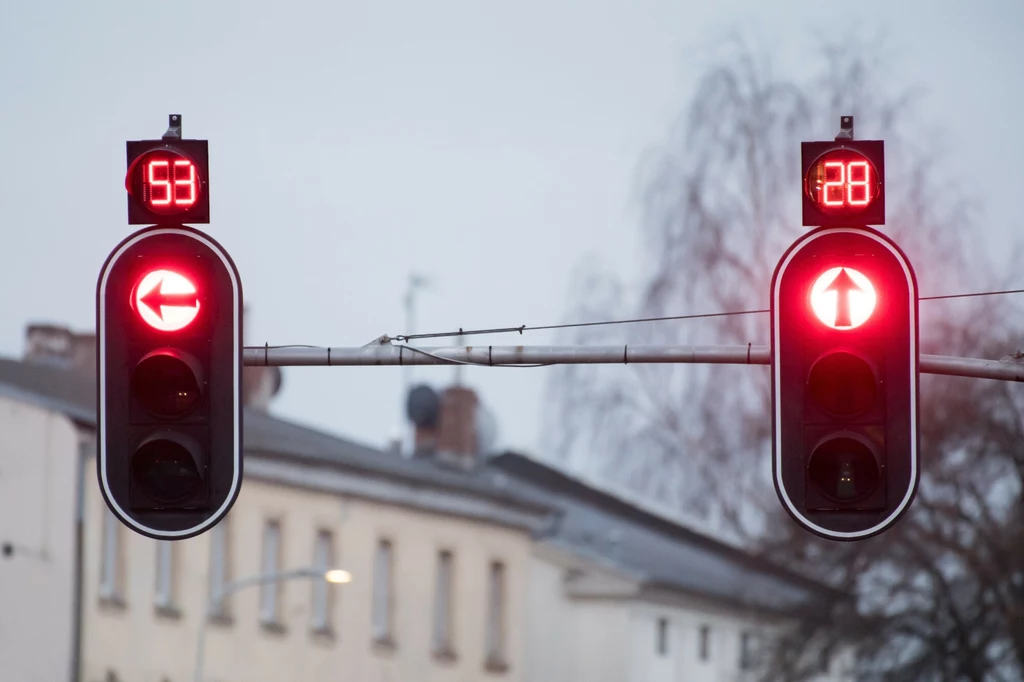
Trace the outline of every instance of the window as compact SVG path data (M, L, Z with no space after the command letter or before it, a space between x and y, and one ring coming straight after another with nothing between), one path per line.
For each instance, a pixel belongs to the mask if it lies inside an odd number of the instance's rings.
M261 574L271 574L279 572L281 542L280 521L267 521L264 529L262 562L261 569ZM265 625L277 625L279 620L279 597L281 586L279 581L271 581L262 584L260 600L260 622Z
M699 632L699 660L704 661L708 661L710 657L710 627L707 625L701 625Z
M760 632L744 632L739 634L739 670L753 670L762 666L762 660L765 649L765 640Z
M104 509L103 532L99 595L101 600L114 602L119 604L123 603L124 584L123 569L123 550L121 546L122 535L121 524L109 509Z
M209 596L210 611L209 616L222 619L229 617L228 600L220 594L230 579L229 556L228 517L226 517L211 529L210 534Z
M830 669L830 651L828 647L823 647L818 654L818 672L822 674L828 674Z
M157 553L156 558L156 581L155 604L157 610L166 614L176 612L175 599L176 586L175 573L175 550L174 543L170 541L157 541L156 546Z
M754 666L754 634L747 632L739 633L739 670L751 670Z
M330 633L332 629L330 619L333 603L331 585L325 580L316 578L313 582L311 617L311 628L314 632L325 633ZM331 532L322 530L317 535L314 547L313 567L320 571L327 572L332 566L333 560L333 537Z
M486 664L489 669L504 669L506 665L505 639L506 635L505 619L506 603L506 573L504 564L500 562L492 562L490 568L486 628Z
M393 599L393 558L392 543L388 540L380 540L378 545L374 568L373 605L372 616L372 635L375 641L382 644L393 645L393 636L392 625L394 604Z
M434 612L433 643L434 652L443 656L452 656L454 652L452 640L453 618L453 598L452 593L453 571L453 556L450 551L444 550L438 553L437 570L437 577Z
M656 651L659 656L667 656L669 647L668 641L669 631L669 624L668 619L664 617L657 618L656 635Z

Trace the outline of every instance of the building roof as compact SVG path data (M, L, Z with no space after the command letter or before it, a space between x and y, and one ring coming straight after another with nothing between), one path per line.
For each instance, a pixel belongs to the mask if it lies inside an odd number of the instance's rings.
M504 453L489 461L490 476L507 477L506 485L520 493L540 495L561 510L559 522L548 530L547 539L556 546L585 557L595 557L638 579L644 587L678 591L761 611L776 612L807 606L816 598L839 595L830 588L773 564L750 553L641 509L615 496L592 487L560 471L517 453Z
M406 459L395 453L378 449L276 417L257 410L245 409L243 417L243 443L246 455L301 461L306 464L320 464L399 479L409 483L485 497L538 514L549 514L555 510L530 493L518 494L493 481L470 475L459 468L429 459ZM96 428L96 387L93 378L58 363L14 360L0 357L0 395L5 395L62 413L83 426Z

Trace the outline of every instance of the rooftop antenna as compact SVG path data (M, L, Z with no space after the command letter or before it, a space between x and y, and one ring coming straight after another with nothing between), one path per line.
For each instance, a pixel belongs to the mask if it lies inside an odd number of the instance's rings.
M404 456L411 456L415 447L415 427L406 417L406 403L412 384L412 365L404 365L402 394L400 400L400 433L404 434L402 451ZM430 281L424 276L417 273L410 273L404 300L406 318L405 323L406 335L412 336L415 332L415 309L416 295L418 291L429 287ZM407 344L412 345L413 340L406 340Z

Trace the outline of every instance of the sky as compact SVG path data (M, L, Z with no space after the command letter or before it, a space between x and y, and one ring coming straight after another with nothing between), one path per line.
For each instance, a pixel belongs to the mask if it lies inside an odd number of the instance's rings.
M565 322L573 270L585 259L597 259L630 283L642 278L637 173L642 157L664 143L721 38L737 29L771 54L777 72L797 77L810 73L821 42L850 35L881 35L890 52L893 84L923 89L922 116L939 131L948 173L978 206L979 232L999 271L1012 273L1005 246L1024 232L1019 208L1024 110L1024 1L1006 0L972 3L950 0L862 0L856 3L651 0L397 1L393 2L307 1L47 2L7 0L0 15L0 222L4 266L0 271L0 356L20 356L27 323L50 322L89 332L94 326L96 278L108 253L129 233L124 190L125 140L159 138L171 113L183 114L184 137L210 140L211 223L204 228L231 253L241 274L249 314L246 343L360 346L380 335ZM402 368L285 368L283 389L271 407L275 414L381 447L398 434L403 423ZM540 431L549 369L466 368L462 380L477 390L499 424L496 445L543 456ZM453 381L452 367L416 368L411 379L441 387ZM553 343L550 332L474 339L492 344ZM403 301L413 272L430 280L417 294L411 330ZM1024 274L1009 279L1024 287Z

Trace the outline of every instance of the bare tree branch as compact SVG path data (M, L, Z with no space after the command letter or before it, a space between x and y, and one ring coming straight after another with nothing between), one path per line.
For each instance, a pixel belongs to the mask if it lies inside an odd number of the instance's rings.
M765 679L803 680L816 675L819 653L853 645L859 650L858 673L871 680L1023 680L1024 668L1024 394L1019 386L944 377L922 377L921 426L922 477L919 496L903 521L882 536L853 544L834 544L806 534L781 513L770 480L769 374L750 367L690 366L560 369L550 388L557 407L547 427L571 468L610 477L721 527L765 557L794 567L848 595L792 614L795 627L773 651ZM577 308L599 313L651 316L767 307L769 280L779 256L800 233L799 141L832 138L840 114L856 115L858 138L886 140L888 233L903 247L916 267L922 293L944 294L997 283L978 252L972 206L957 190L955 179L942 177L941 137L916 116L917 91L886 88L884 48L875 44L825 45L813 79L801 83L773 75L769 61L736 39L724 47L725 57L701 77L689 107L641 173L646 278L633 293L608 273L588 271L574 299ZM1012 325L1014 301L934 301L921 305L922 352L999 356L1019 345L1022 331ZM587 343L764 343L769 334L766 316L733 316L696 323L643 324L620 330L592 328L574 331L573 341Z

